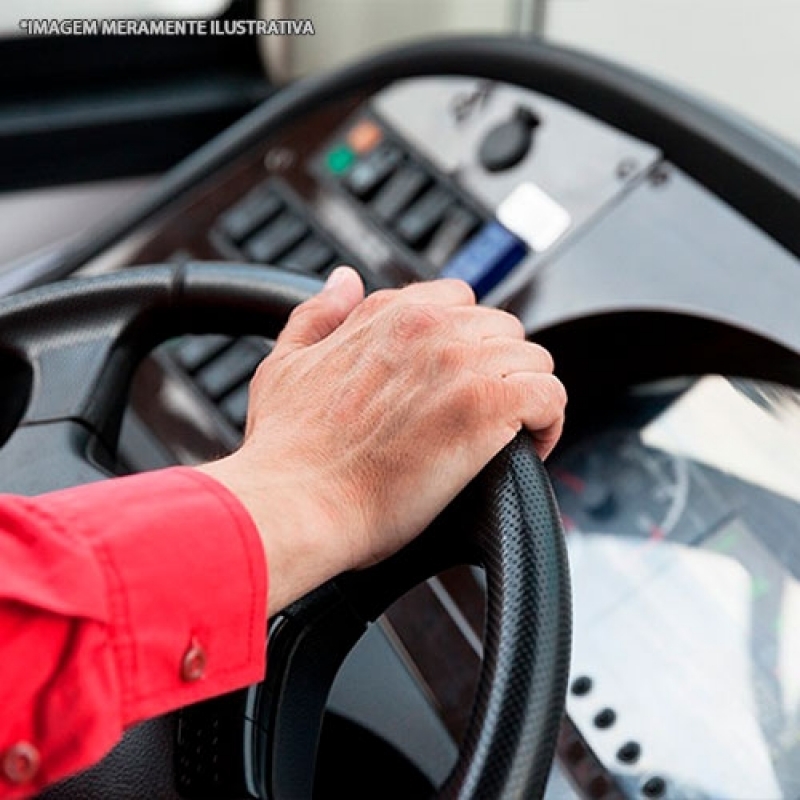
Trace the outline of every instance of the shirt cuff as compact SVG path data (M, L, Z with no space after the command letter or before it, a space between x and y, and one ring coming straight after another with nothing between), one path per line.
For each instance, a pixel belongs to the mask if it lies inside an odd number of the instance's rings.
M178 467L93 484L48 495L48 512L66 527L81 532L94 550L106 581L109 609L109 639L118 671L123 726L263 680L265 670L267 573L263 546L254 522L237 498L214 478L190 468Z

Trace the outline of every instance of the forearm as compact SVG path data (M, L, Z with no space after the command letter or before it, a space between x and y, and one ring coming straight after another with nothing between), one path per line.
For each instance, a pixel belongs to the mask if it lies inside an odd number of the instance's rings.
M29 499L5 497L0 500L0 636L4 644L0 666L0 797L20 797L98 760L116 742L124 728L140 720L252 683L263 678L266 619L266 574L263 547L252 520L235 498L219 483L186 467L106 482ZM32 760L40 762L28 780L14 783L13 769Z

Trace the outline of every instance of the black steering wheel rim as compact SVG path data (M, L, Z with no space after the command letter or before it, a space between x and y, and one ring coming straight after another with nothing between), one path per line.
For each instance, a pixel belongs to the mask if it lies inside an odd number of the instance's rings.
M534 797L542 794L553 756L558 725L563 709L570 648L570 597L566 557L559 516L547 476L527 437L522 435L503 451L431 528L412 545L377 567L341 577L283 614L291 623L288 650L297 655L313 638L315 616L328 631L340 628L331 619L355 619L354 632L381 613L395 597L430 575L454 563L481 562L487 571L489 594L484 665L471 721L457 764L439 796L465 798ZM179 333L223 332L277 334L294 306L318 289L320 283L275 269L227 264L162 265L49 286L0 303L0 348L28 364L32 378L26 412L0 452L0 473L7 479L2 489L32 495L109 476L97 453L113 453L128 384L139 359L155 344ZM310 777L304 772L317 744L313 730L309 750L301 758L266 759L280 774L268 777L264 789L277 799L310 796ZM98 784L106 792L101 763L86 782L81 774L46 793L48 798L92 797ZM285 713L287 702L274 702L265 733L273 755L282 753L281 724L297 716ZM294 674L282 660L280 639L271 655L270 672L282 680ZM321 719L326 688L323 684L320 701L305 706L311 720ZM331 595L335 592L344 615L319 614L320 609L338 608ZM19 469L21 453L26 453L27 469ZM107 776L118 787L120 775Z

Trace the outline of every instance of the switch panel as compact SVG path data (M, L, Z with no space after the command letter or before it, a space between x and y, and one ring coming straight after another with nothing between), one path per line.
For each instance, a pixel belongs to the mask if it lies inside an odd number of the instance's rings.
M472 209L482 209L481 222L496 219L525 242L530 250L506 276L484 295L486 304L500 304L535 279L540 265L554 257L557 250L567 245L572 235L598 217L599 213L635 187L661 158L659 150L552 98L516 86L471 78L436 76L397 81L374 96L369 105L373 116L399 141L451 185ZM436 249L429 259L434 273L450 259Z
M316 163L316 173L322 180L333 183L390 243L391 249L402 253L412 279L430 279L446 274L443 270L447 269L469 281L479 296L489 292L524 256L527 250L525 243L515 238L514 257L508 256L496 263L483 248L491 237L470 241L482 225L493 223L492 217L453 181L441 173L386 126L368 115L356 114L331 139ZM346 170L331 168L331 157L352 141L359 142L360 150ZM466 248L462 258L458 259L460 248ZM362 135L365 126L371 136ZM484 263L480 254L486 255L489 260Z

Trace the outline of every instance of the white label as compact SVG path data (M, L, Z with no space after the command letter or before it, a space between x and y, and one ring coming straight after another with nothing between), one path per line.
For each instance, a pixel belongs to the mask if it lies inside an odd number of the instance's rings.
M530 182L519 184L502 202L497 209L497 217L504 226L523 240L535 251L541 252L547 249L568 230L571 220L569 213L536 185Z

